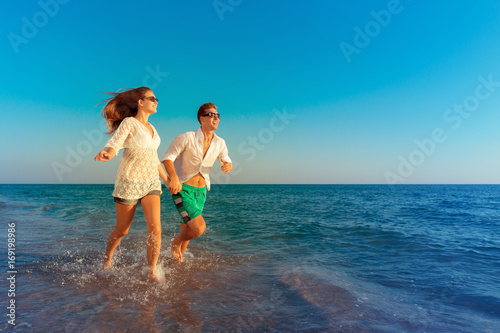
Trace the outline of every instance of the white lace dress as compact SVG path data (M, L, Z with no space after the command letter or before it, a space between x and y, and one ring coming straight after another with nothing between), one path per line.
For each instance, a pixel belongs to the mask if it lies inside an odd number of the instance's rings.
M110 139L106 143L104 148L112 148L117 152L124 147L124 152L117 172L113 196L124 199L138 199L142 198L152 191L157 190L161 192L161 183L159 177L158 167L160 163L157 152L161 140L155 128L151 125L153 129L154 133L153 137L148 129L143 124L133 117L127 117L121 123Z

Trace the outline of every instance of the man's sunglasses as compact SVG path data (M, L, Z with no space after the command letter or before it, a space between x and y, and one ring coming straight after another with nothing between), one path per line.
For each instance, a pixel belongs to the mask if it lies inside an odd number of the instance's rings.
M154 102L158 102L159 101L156 97L152 96L148 96L150 97L145 97L142 99L148 99L152 101L154 104Z
M202 115L202 117L208 116L212 118L220 119L220 114L218 113L209 112L209 113Z

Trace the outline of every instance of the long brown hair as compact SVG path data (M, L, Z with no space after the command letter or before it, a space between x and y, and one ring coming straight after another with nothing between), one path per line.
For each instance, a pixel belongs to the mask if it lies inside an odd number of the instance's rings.
M105 93L115 96L105 100L101 103L107 102L102 111L102 115L105 119L109 128L108 134L113 133L119 126L123 119L136 116L138 111L138 100L142 99L147 91L151 91L151 89L147 87L138 87L140 88L130 89L120 92L107 92Z

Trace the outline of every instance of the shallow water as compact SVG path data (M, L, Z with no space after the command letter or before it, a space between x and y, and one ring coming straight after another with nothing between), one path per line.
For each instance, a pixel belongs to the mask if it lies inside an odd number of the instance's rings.
M7 247L7 223L16 223L16 326L12 327L5 318L0 324L0 330L40 332L418 332L497 332L500 325L500 217L498 210L500 186L429 186L251 185L215 185L209 193L204 214L208 227L204 235L190 243L185 262L180 264L170 259L169 239L177 232L179 218L166 192L162 197L163 244L158 269L161 281L158 285L147 282L145 252L147 232L142 210L138 209L130 231L116 252L112 271L103 272L99 269L107 238L114 226L114 206L109 185L0 185L0 216L3 230L0 245ZM7 286L0 299L3 304L8 305Z

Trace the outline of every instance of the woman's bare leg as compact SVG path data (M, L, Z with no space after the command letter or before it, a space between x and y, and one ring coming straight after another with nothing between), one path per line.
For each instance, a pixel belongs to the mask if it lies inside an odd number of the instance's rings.
M115 228L109 236L105 255L104 255L102 267L104 269L111 267L111 263L114 251L119 244L122 238L127 234L133 220L133 219L137 205L123 205L115 202L116 210L116 224Z
M148 229L147 256L149 271L149 276L158 281L156 274L156 268L161 247L161 205L160 196L156 195L148 195L141 200L141 205L143 209L145 216Z

